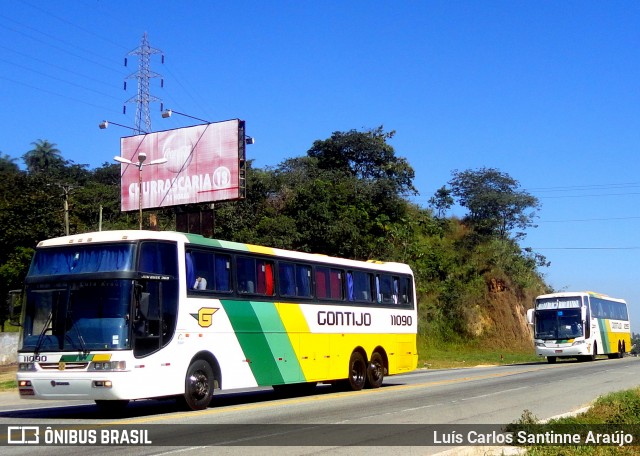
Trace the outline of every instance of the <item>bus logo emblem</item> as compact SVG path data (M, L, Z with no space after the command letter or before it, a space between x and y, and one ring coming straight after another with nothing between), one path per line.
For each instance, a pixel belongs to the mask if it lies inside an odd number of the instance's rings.
M58 370L62 371L65 370L66 366L66 363L64 362L60 362L58 366Z
M212 308L204 307L200 308L197 314L189 314L197 320L200 327L207 328L212 325L212 316L215 312L219 310L219 308Z

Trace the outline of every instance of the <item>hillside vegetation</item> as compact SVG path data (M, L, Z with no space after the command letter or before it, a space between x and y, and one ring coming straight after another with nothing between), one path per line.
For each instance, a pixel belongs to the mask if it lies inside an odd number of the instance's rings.
M246 200L215 204L215 238L364 260L374 259L410 263L415 273L419 307L420 347L454 344L475 347L490 345L506 352L532 352L531 336L524 315L536 295L548 290L538 270L547 265L543 257L521 246L526 229L531 229L539 201L519 188L517 180L494 168L458 171L432 197L427 208L410 203L417 192L413 185L414 171L406 159L398 156L389 142L395 133L378 128L366 131L335 132L329 139L315 141L306 153L269 168L256 168L248 163ZM39 139L27 153L12 152L23 158L24 170L6 153L0 157L0 292L5 296L9 289L21 288L35 245L42 239L64 235L67 223L70 234L97 230L101 219L102 229L138 228L137 214L120 213L120 165L107 163L93 170L64 159L54 143ZM173 208L153 212L155 229L176 229ZM469 212L459 219L446 215L455 204ZM69 208L65 222L64 201Z

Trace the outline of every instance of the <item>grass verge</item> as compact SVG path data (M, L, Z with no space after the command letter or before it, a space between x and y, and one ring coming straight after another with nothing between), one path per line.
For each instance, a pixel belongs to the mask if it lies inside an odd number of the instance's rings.
M602 456L619 455L638 455L638 444L640 440L640 431L637 426L640 422L640 388L607 394L598 398L587 411L579 415L551 420L545 423L540 423L538 419L527 410L523 413L522 417L507 429L513 432L524 431L528 434L543 435L577 435L581 444L577 445L534 444L523 446L527 451L527 456L552 456L561 455L565 456L584 455ZM594 442L600 441L599 445Z
M472 367L480 365L500 365L535 362L541 362L540 358L535 356L533 349L497 349L470 343L433 341L429 340L419 339L418 344L419 359L418 368L427 368L434 369L449 368Z

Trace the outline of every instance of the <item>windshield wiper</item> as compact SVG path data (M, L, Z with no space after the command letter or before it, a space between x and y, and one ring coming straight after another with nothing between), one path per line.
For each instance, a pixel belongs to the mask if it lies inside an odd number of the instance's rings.
M38 355L41 347L44 341L44 339L46 331L50 329L50 325L52 321L52 312L50 312L45 323L41 332L40 333L36 346L34 350L34 355Z
M82 354L85 355L89 354L90 351L88 349L81 333L79 329L77 324L74 323L70 326L72 326L77 336L80 346ZM72 311L68 309L68 317L71 317L67 320L72 322ZM66 332L66 327L65 329L65 334Z

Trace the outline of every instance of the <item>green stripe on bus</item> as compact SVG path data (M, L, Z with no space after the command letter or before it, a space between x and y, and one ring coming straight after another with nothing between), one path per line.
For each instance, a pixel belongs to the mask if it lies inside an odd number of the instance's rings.
M266 385L281 384L289 382L304 381L300 366L283 324L273 303L266 302L234 301L220 300L229 318L245 356L249 361L249 365L257 383L262 386Z
M263 332L264 332L277 368L284 383L292 383L304 381L304 377L299 362L281 318L274 303L252 302L251 304L260 322Z
M90 354L85 355L79 354L74 354L72 355L62 355L60 359L60 362L88 362L92 360L94 355Z
M246 244L228 241L207 238L201 235L189 234L185 234L190 244L202 245L240 251L247 251L249 250Z
M598 319L599 330L601 338L601 341L603 345L601 353L610 353L610 343L607 330L608 324L608 320L604 319Z

